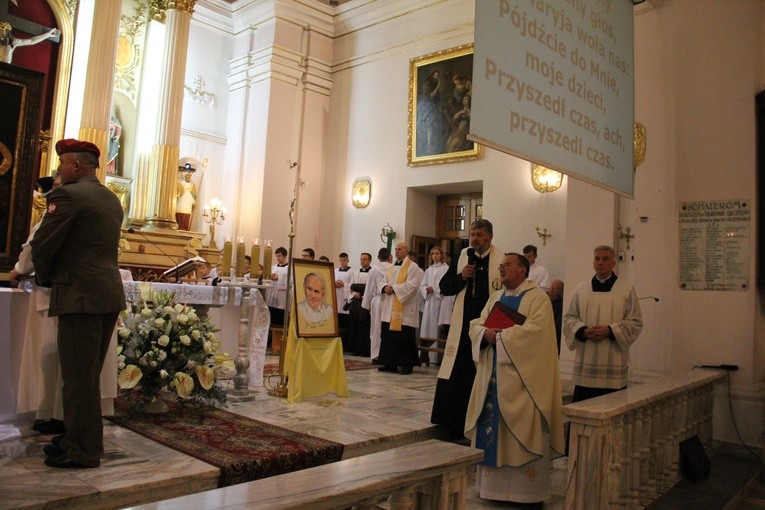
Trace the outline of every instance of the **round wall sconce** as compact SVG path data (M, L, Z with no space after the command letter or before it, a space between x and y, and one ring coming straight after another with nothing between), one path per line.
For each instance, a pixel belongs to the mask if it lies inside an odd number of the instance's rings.
M533 163L531 175L534 189L540 193L553 192L557 190L561 187L563 177L562 173L556 171L540 165L534 164Z
M352 186L352 205L357 208L364 208L369 205L371 196L371 179L368 177L360 177L355 179Z

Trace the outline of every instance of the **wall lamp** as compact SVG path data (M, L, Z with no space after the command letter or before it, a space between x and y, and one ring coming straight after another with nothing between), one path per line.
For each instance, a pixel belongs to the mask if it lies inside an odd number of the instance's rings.
M371 179L368 177L360 177L355 179L352 186L352 205L357 208L364 208L369 205L371 196Z
M563 177L562 173L556 171L540 165L534 164L533 163L531 172L532 184L535 190L541 193L552 192L558 190L561 186Z

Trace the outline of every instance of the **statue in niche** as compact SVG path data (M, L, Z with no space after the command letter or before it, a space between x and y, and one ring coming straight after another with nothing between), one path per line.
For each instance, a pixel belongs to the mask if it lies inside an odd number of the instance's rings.
M197 191L196 186L192 178L193 174L196 170L189 162L184 165L179 167L177 190L176 219L179 230L190 230L192 217L196 203Z
M119 174L118 158L120 146L120 138L122 131L122 126L115 109L112 105L112 112L109 127L108 154L106 170L108 174L115 175Z
M12 62L13 52L17 47L34 45L49 39L58 37L61 33L58 28L54 28L43 34L26 39L15 38L12 34L12 27L7 21L0 21L0 61L10 64Z

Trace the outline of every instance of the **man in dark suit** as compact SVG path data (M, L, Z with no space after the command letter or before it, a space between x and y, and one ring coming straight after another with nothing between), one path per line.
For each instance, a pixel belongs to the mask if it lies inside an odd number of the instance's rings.
M57 340L63 385L63 404L66 433L57 441L45 447L46 465L59 468L98 467L103 450L103 431L100 401L99 376L119 311L125 308L125 299L117 261L123 211L117 196L101 184L95 174L100 153L96 144L67 138L58 142L55 147L59 158L59 170L63 185L49 194L47 212L32 242L32 254L38 286L51 287L49 316L58 316L59 324Z

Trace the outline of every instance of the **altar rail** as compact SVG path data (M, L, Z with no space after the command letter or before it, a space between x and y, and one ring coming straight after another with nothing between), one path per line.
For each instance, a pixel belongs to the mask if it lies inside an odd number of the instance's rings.
M714 395L714 382L725 376L723 372L700 369L628 387L623 391L564 406L564 415L570 423L570 439L566 497L566 510L627 509L640 509L671 488L681 477L679 465L679 442L697 434L706 448L711 444Z
M418 443L303 470L141 506L137 509L185 510L189 508L262 508L271 510L284 509L334 509L355 507L360 509L377 508L377 503L387 497L390 510L429 509L465 509L468 484L468 473L483 457L483 451L468 447L431 439Z

